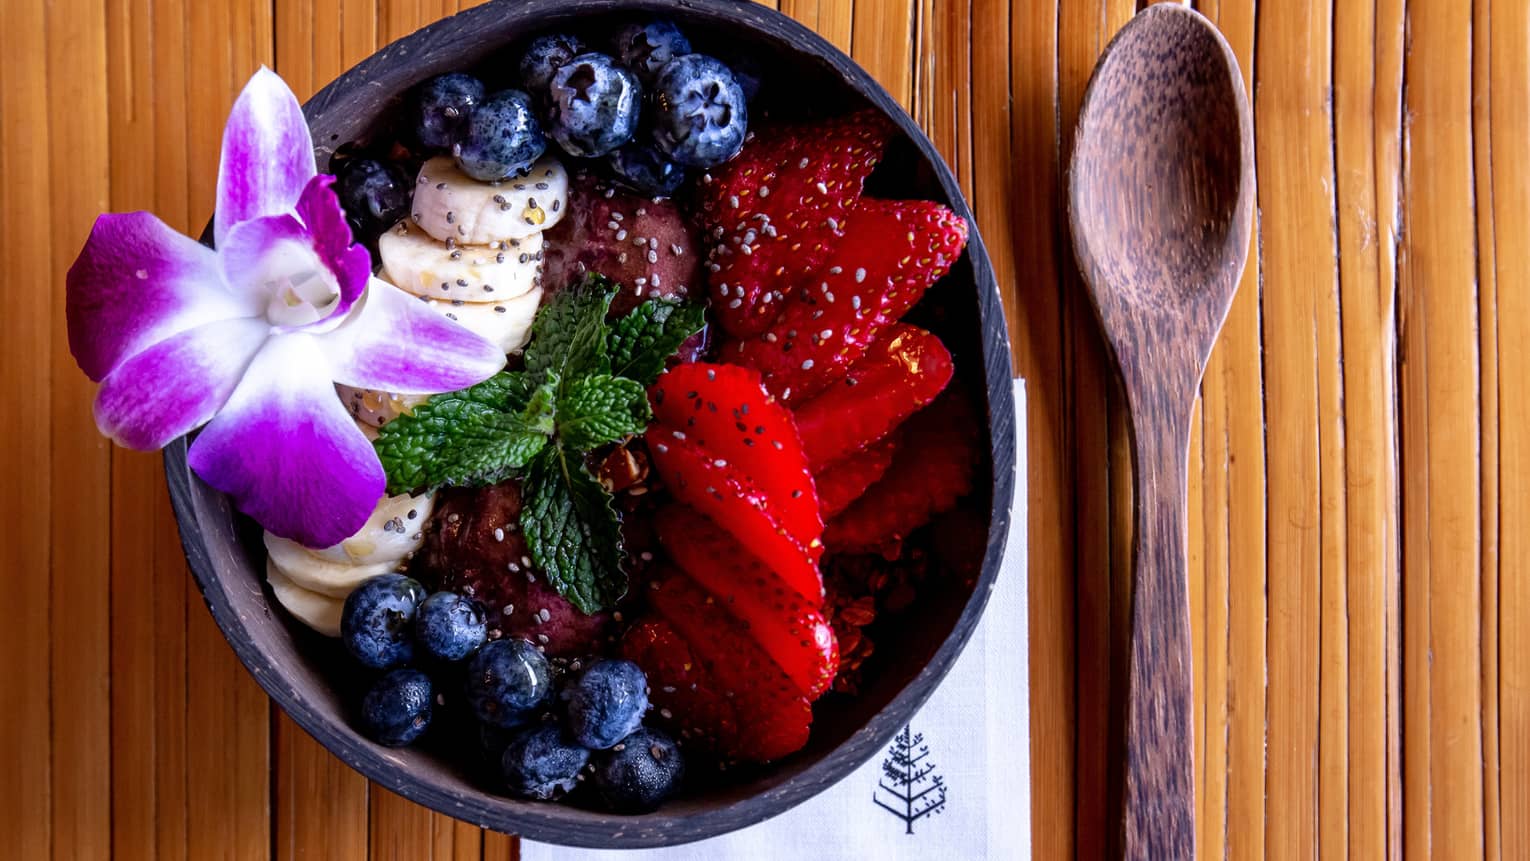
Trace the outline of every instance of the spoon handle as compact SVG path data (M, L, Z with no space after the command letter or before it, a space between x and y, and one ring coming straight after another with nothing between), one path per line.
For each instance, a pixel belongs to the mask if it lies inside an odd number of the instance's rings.
M1124 854L1127 859L1162 861L1195 857L1191 648L1188 601L1186 491L1189 432L1188 406L1182 418L1173 406L1164 412L1162 397L1145 410L1134 410L1134 428L1136 539L1126 733L1124 817Z

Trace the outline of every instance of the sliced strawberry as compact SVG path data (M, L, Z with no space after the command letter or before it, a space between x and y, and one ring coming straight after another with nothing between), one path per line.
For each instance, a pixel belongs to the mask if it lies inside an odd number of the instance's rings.
M657 421L680 430L707 453L739 468L769 500L782 525L805 547L818 548L824 530L813 480L799 440L792 413L762 389L757 371L736 366L695 363L679 365L661 377L649 391Z
M821 514L826 519L831 519L846 508L884 475L892 461L895 446L893 438L885 438L858 452L842 458L828 466L814 478L819 492Z
M648 679L651 700L657 707L657 717L666 723L686 741L695 740L715 750L732 750L739 744L738 724L731 704L703 669L684 639L662 618L649 617L634 625L623 637L620 646L621 655L642 667Z
M775 186L788 154L798 145L791 125L764 125L750 133L740 153L727 163L703 174L695 184L697 193L694 211L695 219L709 246L718 238L717 229L751 216L760 211L759 188ZM738 207L732 204L734 197L739 200Z
M903 324L893 324L879 337L868 354L853 367L845 379L795 410L797 426L811 469L816 473L830 464L885 437L906 418L935 399L951 380L953 369L950 355L939 339L929 332Z
M806 598L821 603L824 589L816 561L822 550L821 540L811 550L798 542L782 524L775 512L774 501L761 492L751 479L734 465L705 451L688 439L684 431L662 424L653 424L647 432L648 445L656 469L674 497L709 517L757 557L766 560L790 587Z
M696 583L683 575L654 580L648 597L654 610L685 640L704 674L731 705L738 725L737 738L723 752L736 758L761 762L777 759L800 749L807 741L812 718L811 706L794 684L761 647L740 627L737 620Z
M891 133L891 125L876 111L865 111L825 122L763 129L736 159L702 180L701 219L711 244L709 275L713 305L723 328L738 337L757 334L767 326L792 285L819 270L842 235L847 217L862 192L864 182L881 158Z
M860 359L881 330L902 317L959 258L967 238L967 222L942 205L926 201L894 201L863 199L853 208L845 235L823 270L787 301L782 313L759 338L741 339L722 352L728 361L760 369L767 389L790 404L802 403L844 377L849 367Z
M831 684L838 666L838 652L833 632L817 604L792 591L776 574L710 521L686 506L670 505L655 516L657 534L671 561L730 611L743 627L809 699L817 699Z
M978 429L976 413L963 395L953 391L909 419L898 431L894 459L885 476L829 524L825 540L835 552L896 551L903 538L936 515L954 507L958 499L971 490L978 453Z

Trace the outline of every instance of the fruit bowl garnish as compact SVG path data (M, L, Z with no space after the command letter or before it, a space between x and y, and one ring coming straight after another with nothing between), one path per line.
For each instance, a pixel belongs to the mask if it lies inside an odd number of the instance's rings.
M225 130L218 180L213 250L175 232L149 213L106 214L98 219L79 257L68 273L67 313L70 348L82 370L101 385L94 409L104 435L127 447L153 451L205 425L188 453L192 469L273 534L316 547L332 546L356 532L372 513L385 484L381 462L334 393L335 383L366 389L428 393L454 390L484 379L504 365L504 355L479 336L419 306L391 284L373 279L367 251L355 245L329 176L317 174L307 122L295 97L277 75L262 68L237 99Z

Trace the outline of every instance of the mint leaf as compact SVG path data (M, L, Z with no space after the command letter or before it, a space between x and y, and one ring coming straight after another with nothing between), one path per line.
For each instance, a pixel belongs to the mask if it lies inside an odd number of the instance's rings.
M525 373L517 371L501 371L493 376L468 388L449 393L433 396L432 401L447 398L459 398L492 407L501 408L519 392L526 392L520 399L523 407L530 393Z
M603 277L591 275L579 285L561 291L539 311L533 323L531 341L523 353L524 366L529 379L539 386L549 373L556 373L567 381L590 374L610 372L610 364L607 351L607 327L604 321L615 291L610 282Z
M587 451L629 435L642 433L652 418L644 386L634 380L602 374L573 381L565 388L557 406L557 435L563 445L575 451Z
M615 605L626 592L627 576L621 569L622 543L620 524L608 493L587 470L580 455L555 445L547 447L533 460L523 486L522 529L534 560L555 590L583 613L590 614Z
M522 371L513 372L502 372L498 376L508 377L505 381L489 393L492 400L486 400L485 403L496 404L513 412L524 411L529 405L534 395L542 389L534 385L529 375Z
M609 349L613 374L636 380L645 386L652 384L663 370L665 362L687 339L704 327L704 307L696 303L683 303L670 300L650 300L643 303L615 324L609 336Z
M437 396L381 428L374 446L388 478L388 492L395 495L448 485L471 486L500 482L525 465L545 447L554 429L554 390L547 385L531 393L524 408L511 413L507 399L522 382L515 373L503 373L466 390Z

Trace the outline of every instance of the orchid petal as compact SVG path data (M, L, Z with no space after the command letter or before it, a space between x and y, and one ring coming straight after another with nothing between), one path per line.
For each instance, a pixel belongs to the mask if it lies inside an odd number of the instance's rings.
M140 450L156 450L208 421L224 404L271 330L263 319L239 318L206 324L159 341L120 364L104 380L95 403L95 419L101 432L123 446Z
M269 295L262 277L268 259L281 259L285 268L319 268L319 261L312 249L305 228L297 217L291 214L278 214L246 220L234 225L220 242L217 251L221 276L234 292L247 295L263 304Z
M188 463L206 482L233 498L236 505L273 533L312 547L329 547L345 539L362 527L385 490L385 475L374 449L336 396L318 339L306 334L280 334L266 341L223 408L190 447Z
M381 279L373 278L363 302L347 322L321 339L335 381L349 386L393 392L423 394L458 390L488 378L505 366L505 356L499 348L452 320L447 319L419 300Z
M251 78L233 106L224 133L218 180L214 230L215 243L221 247L230 228L239 222L293 210L305 186L317 173L311 136L299 102L283 80L272 71L264 67Z
M230 291L223 283L215 252L176 232L150 213L136 212L123 214L104 214L97 219L82 251L67 274L66 313L70 349L82 370L94 381L100 381L125 360L160 340L206 323L258 314L260 307Z
M341 289L342 301L333 313L338 317L345 314L365 290L372 271L371 257L364 247L353 244L353 236L343 208L333 189L334 177L320 174L307 184L296 206L298 216L304 223L312 240L314 250L334 275Z
M238 293L252 297L264 306L268 320L289 330L310 325L315 330L329 330L341 323L371 276L371 260L365 248L351 245L351 233L337 199L329 188L334 178L318 175L307 185L294 213L261 216L231 226L218 250L224 279Z
M339 323L344 296L335 275L317 253L307 230L294 214L284 214L256 218L233 225L218 252L223 276L236 292L248 296L262 305L266 317L272 324L290 330L333 319L327 329Z

